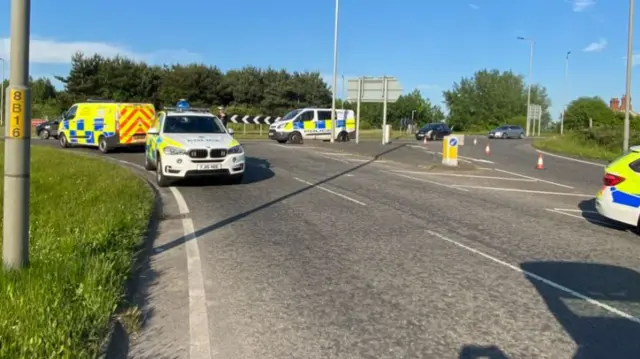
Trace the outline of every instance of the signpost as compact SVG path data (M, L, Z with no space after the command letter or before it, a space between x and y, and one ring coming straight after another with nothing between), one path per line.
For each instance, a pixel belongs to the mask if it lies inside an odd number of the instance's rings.
M538 124L538 136L540 136L541 130L541 126L542 108L540 105L532 104L529 106L529 110L527 116L528 117L528 121L532 121L533 127L531 132L535 135L536 130L535 132L536 127L535 126L537 120Z
M443 139L442 164L448 166L454 166L452 167L458 166L458 145L459 145L457 137L453 136L445 136Z
M356 134L356 143L359 143L360 121L360 111L361 103L383 103L383 135L382 144L388 143L388 139L384 132L387 124L387 103L395 103L402 94L402 89L398 80L393 77L382 76L384 77L362 77L355 79L348 79L347 84L347 101L357 101Z

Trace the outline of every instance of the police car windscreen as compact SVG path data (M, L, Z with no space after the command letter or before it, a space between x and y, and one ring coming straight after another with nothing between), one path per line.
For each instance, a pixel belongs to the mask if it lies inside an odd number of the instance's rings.
M166 133L208 133L219 134L226 133L226 131L218 119L212 116L167 116L165 120L164 131Z

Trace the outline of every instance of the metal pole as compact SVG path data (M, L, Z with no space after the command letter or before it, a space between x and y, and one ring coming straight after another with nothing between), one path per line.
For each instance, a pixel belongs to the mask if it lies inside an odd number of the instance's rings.
M386 144L387 142L386 133L387 111L387 78L385 75L383 78L383 113L382 140L382 144Z
M565 62L565 69L564 78L566 95L568 95L568 82L569 60L569 55L571 54L571 50L566 53ZM568 106L568 102L564 107L562 114L560 128L560 134L562 137L564 130L564 120Z
M336 114L336 104L337 82L337 76L338 69L337 65L338 59L338 30L339 8L339 0L335 0L335 5L334 44L333 84L332 89L332 116L331 137L330 142L334 144L335 140Z
M345 108L346 96L345 79L344 74L340 76L342 76L342 106L341 106L344 111Z
M5 119L4 114L5 105L4 104L4 95L5 89L4 85L5 79L5 60L2 58L0 58L0 62L2 66L2 75L0 89L0 126L4 126L5 125L4 120Z
M4 180L4 196L3 261L5 269L19 269L29 264L29 195L30 161L31 94L28 86L29 64L30 0L11 0L11 8L10 83L7 92L9 103L7 111L8 126L6 126Z
M360 121L361 101L363 85L363 78L361 77L358 82L358 93L357 104L356 125L356 144L359 144L360 126Z
M534 42L531 38L530 43L530 47L529 70L529 79L527 101L527 116L529 119L530 113L531 96L532 82L533 61L534 51ZM525 135L529 136L529 133L530 121L528 118L527 123L527 130L526 128L527 134ZM535 126L533 130L534 132L535 130Z
M631 82L633 59L633 40L634 12L635 2L634 0L630 0L629 4L628 37L627 48L626 88L625 95L626 96L625 107L624 133L623 142L623 151L628 153L629 147L630 123L631 90Z

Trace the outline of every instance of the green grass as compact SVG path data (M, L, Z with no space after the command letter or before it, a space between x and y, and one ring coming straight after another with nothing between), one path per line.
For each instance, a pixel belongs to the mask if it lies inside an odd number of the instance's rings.
M97 356L108 332L109 323L118 305L122 303L125 281L131 274L136 251L140 248L152 209L153 193L144 182L128 170L96 158L89 158L51 148L33 147L31 163L30 266L22 271L0 272L0 358L88 358ZM5 154L0 148L0 167Z
M536 139L532 142L534 147L541 150L559 154L588 159L606 160L610 161L618 157L622 154L622 151L614 151L609 148L603 146L596 143L585 141L580 135L572 133L568 133L563 136L556 135L548 138Z

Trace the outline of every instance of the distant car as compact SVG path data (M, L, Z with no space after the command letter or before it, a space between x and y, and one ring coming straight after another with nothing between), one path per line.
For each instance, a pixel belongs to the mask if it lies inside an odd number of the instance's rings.
M442 139L446 136L450 135L451 131L447 125L442 123L431 123L424 126L417 131L415 135L416 140L424 140L425 136L427 136L427 139L433 141L433 140Z
M515 125L504 125L488 132L488 138L499 138L503 139L514 138L518 138L522 139L525 138L525 132L523 128L519 126Z
M35 131L37 136L44 140L52 138L57 139L58 133L58 128L61 118L43 122L39 124L35 127Z

